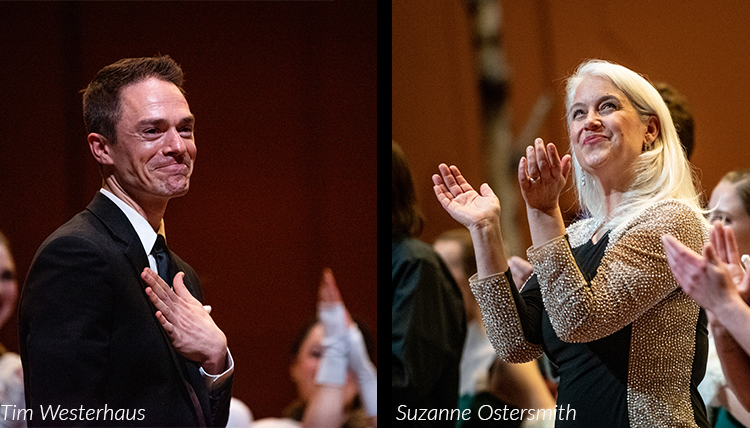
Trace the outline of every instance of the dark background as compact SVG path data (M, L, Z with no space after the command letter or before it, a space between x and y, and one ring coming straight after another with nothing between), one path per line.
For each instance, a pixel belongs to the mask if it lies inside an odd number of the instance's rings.
M10 239L21 285L37 248L49 234L85 207L101 185L98 169L87 147L79 93L102 67L124 57L170 54L185 70L187 99L196 119L197 160L189 194L170 202L164 221L170 246L202 276L206 303L214 306L212 315L227 336L236 365L234 395L248 404L256 418L279 415L296 394L288 372L290 341L300 327L314 315L318 281L323 267L332 267L348 309L376 335L376 2L348 3L318 2L110 2L0 3L0 227ZM16 317L0 330L0 340L11 350L18 351Z

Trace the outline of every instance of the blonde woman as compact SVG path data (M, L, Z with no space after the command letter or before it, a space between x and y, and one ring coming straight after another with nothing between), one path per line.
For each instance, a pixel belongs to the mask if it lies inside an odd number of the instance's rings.
M555 145L537 139L519 162L518 178L527 211L533 246L527 252L535 274L518 293L507 265L499 219L501 207L491 188L484 183L477 193L456 167L442 164L433 179L436 196L448 213L470 230L475 247L478 273L471 281L489 337L500 357L511 362L530 361L545 352L559 367L556 427L681 427L708 426L704 408L696 389L705 371L707 335L705 312L679 288L667 262L661 237L668 232L690 248L700 251L708 232L692 182L690 170L666 105L654 87L638 74L622 66L598 60L585 61L568 81L565 99L571 154L560 157ZM571 171L585 218L565 228L559 205L559 196Z

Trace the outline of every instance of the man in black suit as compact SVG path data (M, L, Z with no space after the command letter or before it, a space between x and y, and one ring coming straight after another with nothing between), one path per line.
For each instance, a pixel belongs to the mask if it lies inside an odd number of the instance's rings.
M19 316L20 347L24 371L29 426L73 425L116 426L226 426L233 376L233 364L225 337L202 305L199 279L191 267L164 246L162 219L169 199L187 193L196 153L193 129L195 121L182 91L182 70L168 55L149 58L124 59L102 69L84 92L84 112L90 150L102 169L103 185L87 208L53 233L41 246L32 262L21 297Z

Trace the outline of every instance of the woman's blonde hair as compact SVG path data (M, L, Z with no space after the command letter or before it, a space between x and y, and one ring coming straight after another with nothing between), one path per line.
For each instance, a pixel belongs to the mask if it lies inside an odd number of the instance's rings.
M590 216L602 222L606 221L605 228L612 229L626 222L649 205L664 199L677 199L701 212L700 201L694 186L692 170L687 160L666 104L655 88L642 76L620 65L601 60L587 60L579 66L575 73L567 81L565 103L568 130L571 122L570 109L572 105L577 87L586 76L594 76L606 78L627 97L644 122L651 116L658 118L659 130L657 137L649 149L641 154L635 164L635 179L623 196L621 204L606 218L603 193L595 179L589 174L585 174L576 157L572 140L570 146L573 163L573 179L581 208Z

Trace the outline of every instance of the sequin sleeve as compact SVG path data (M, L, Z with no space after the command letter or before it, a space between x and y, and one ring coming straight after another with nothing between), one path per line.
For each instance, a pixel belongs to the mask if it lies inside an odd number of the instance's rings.
M483 321L487 335L495 351L502 360L511 363L522 363L534 360L543 354L542 345L529 342L526 338L519 313L518 306L524 307L524 303L511 281L509 272L492 275L486 278L479 279L475 273L470 279L470 287L480 307Z
M602 338L619 330L629 324L665 298L679 287L668 265L661 238L665 234L670 234L697 252L701 251L707 232L706 223L699 214L686 205L676 200L658 202L611 232L605 253L595 276L588 283L579 270L571 251L571 244L564 235L537 248L529 248L527 255L539 278L544 304L555 332L561 340L569 342L587 342ZM577 231L573 224L567 231L572 237Z

